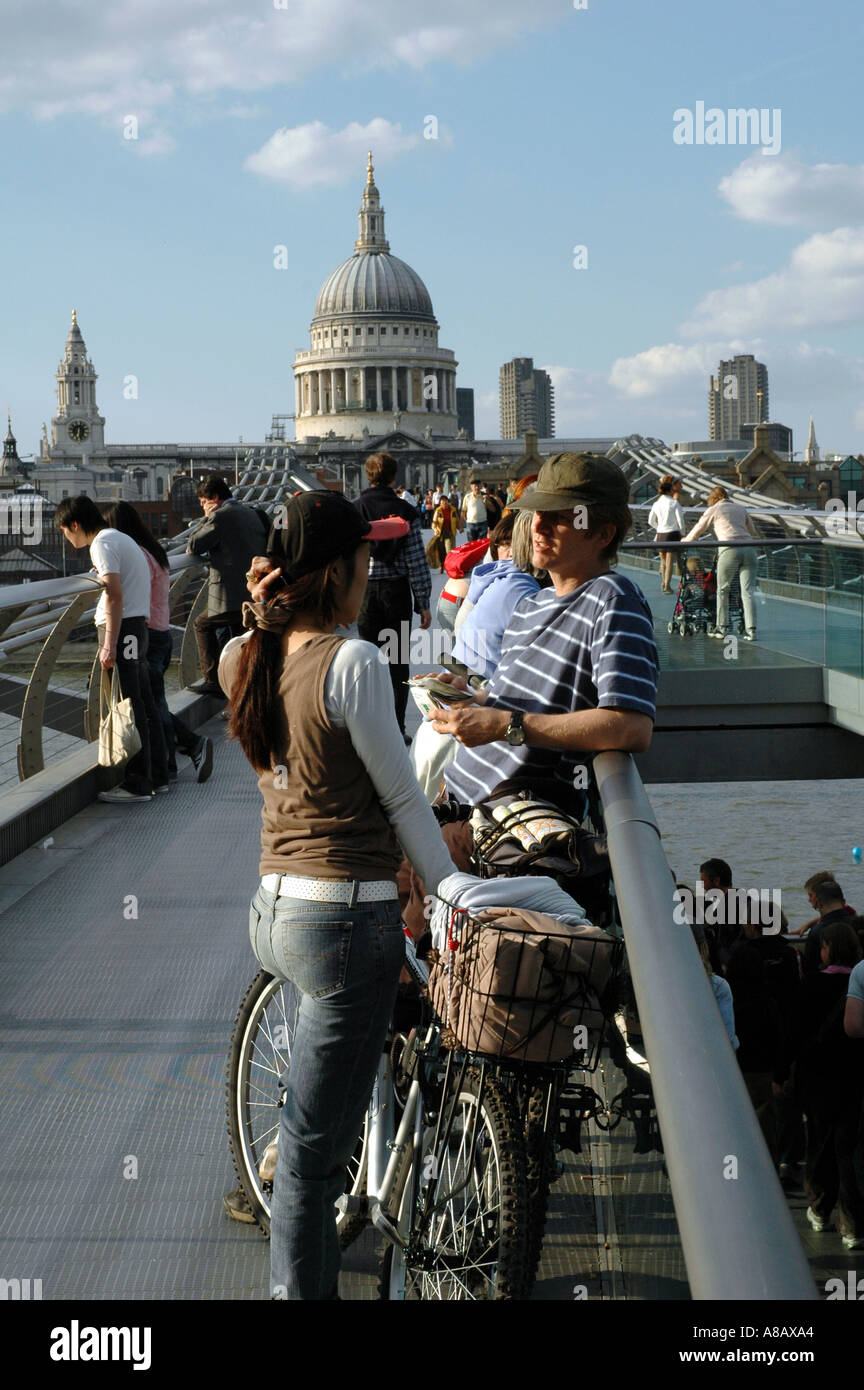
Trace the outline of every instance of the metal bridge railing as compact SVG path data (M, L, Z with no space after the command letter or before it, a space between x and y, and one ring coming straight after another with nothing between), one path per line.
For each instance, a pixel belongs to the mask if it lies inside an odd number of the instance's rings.
M659 830L636 767L629 755L612 751L595 756L594 769L604 813L612 869L677 1218L692 1296L699 1300L815 1300L815 1284L690 929L674 921L673 879L660 843Z

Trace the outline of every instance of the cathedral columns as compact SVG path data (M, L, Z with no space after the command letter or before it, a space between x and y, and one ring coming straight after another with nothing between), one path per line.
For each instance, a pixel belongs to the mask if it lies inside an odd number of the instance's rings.
M398 368L394 366L391 369L391 392L392 402L391 407L394 412L398 410Z
M375 367L376 377L376 403L375 407L376 411L380 413L383 409L382 398L381 375L381 367Z
M336 368L330 368L330 413L336 413Z

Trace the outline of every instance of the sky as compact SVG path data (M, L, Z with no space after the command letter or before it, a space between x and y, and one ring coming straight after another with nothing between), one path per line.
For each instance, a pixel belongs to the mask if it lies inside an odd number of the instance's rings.
M292 356L305 346L317 291L333 269L352 253L368 148L372 147L391 251L418 271L430 291L443 345L457 353L457 385L474 387L478 438L498 437L498 370L513 355L532 356L555 380L558 436L653 435L669 441L708 438L707 380L720 358L751 351L769 367L770 417L791 426L802 451L812 410L821 448L842 453L864 451L864 171L859 70L864 8L849 0L555 0L170 0L0 0L0 182L4 212L0 226L0 407L10 407L22 457L34 453L56 407L54 378L74 307L99 378L97 397L109 443L262 440L274 413L293 411ZM755 131L726 115L739 107L764 113ZM138 378L137 400L123 387L130 374Z

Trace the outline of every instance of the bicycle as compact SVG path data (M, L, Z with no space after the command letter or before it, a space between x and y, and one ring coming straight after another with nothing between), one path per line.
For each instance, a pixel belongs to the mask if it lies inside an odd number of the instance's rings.
M582 1022L573 1023L573 1045L536 1062L505 1055L509 1019L499 1019L501 1038L473 1036L466 1047L455 1038L445 1017L435 1018L427 1000L400 1004L380 1063L362 1132L346 1174L345 1191L336 1208L340 1245L344 1250L370 1222L387 1240L380 1290L382 1297L394 1299L461 1298L527 1299L539 1265L550 1187L557 1173L557 1146L580 1152L581 1127L589 1117L603 1121L603 1106L595 1092L570 1074L596 1067L604 1035L631 1082L605 1117L611 1129L627 1113L642 1119L641 1140L650 1146L650 1086L628 1059L612 1016L616 1004L611 990L603 1018L596 1017L592 1046ZM261 971L247 991L237 1016L228 1067L228 1116L231 1147L240 1183L261 1229L267 1234L281 1096L280 1079L289 1063L298 999L292 986ZM425 988L429 970L408 945L408 962L416 987ZM616 976L621 949L620 940L609 947L609 980ZM461 913L461 930L491 928ZM546 1016L555 1015L562 999L546 1000Z
M370 1222L389 1242L382 1271L381 1296L392 1299L523 1299L529 1296L540 1258L549 1188L555 1177L559 1111L572 1067L591 1067L599 1054L600 1037L551 1063L531 1063L462 1047L426 1001L413 1001L420 1014L406 1037L396 1024L383 1052L366 1117L336 1211L340 1245L344 1250ZM261 1229L268 1230L275 1136L281 1107L279 1079L289 1062L297 995L291 986L260 971L241 1004L229 1062L229 1134L239 1178ZM426 967L412 958L408 958L417 984L426 983ZM475 920L463 915L463 931ZM554 999L543 1011L556 1012Z

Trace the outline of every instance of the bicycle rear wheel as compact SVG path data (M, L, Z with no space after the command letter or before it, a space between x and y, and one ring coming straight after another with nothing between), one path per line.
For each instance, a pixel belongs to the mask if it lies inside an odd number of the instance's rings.
M428 1142L420 1173L415 1180L412 1165L408 1165L402 1194L400 1228L407 1227L408 1247L404 1250L390 1245L385 1255L380 1293L383 1298L407 1300L513 1300L525 1297L527 1260L528 1214L524 1144L519 1117L510 1094L493 1079L472 1068L460 1080L455 1076L440 1102L445 1122L436 1148L433 1128L427 1129ZM420 1187L413 1211L411 1194Z
M284 1096L279 1080L289 1065L301 995L291 983L274 977L262 970L255 976L240 1005L231 1040L226 1083L226 1107L230 1148L238 1178L260 1229L269 1236L272 1179L262 1179L259 1170L269 1147L277 1142L280 1112ZM360 1193L365 1185L366 1159L366 1122L346 1172L346 1194ZM336 1220L341 1248L346 1248L366 1225L367 1216L356 1213L348 1215L337 1210Z

